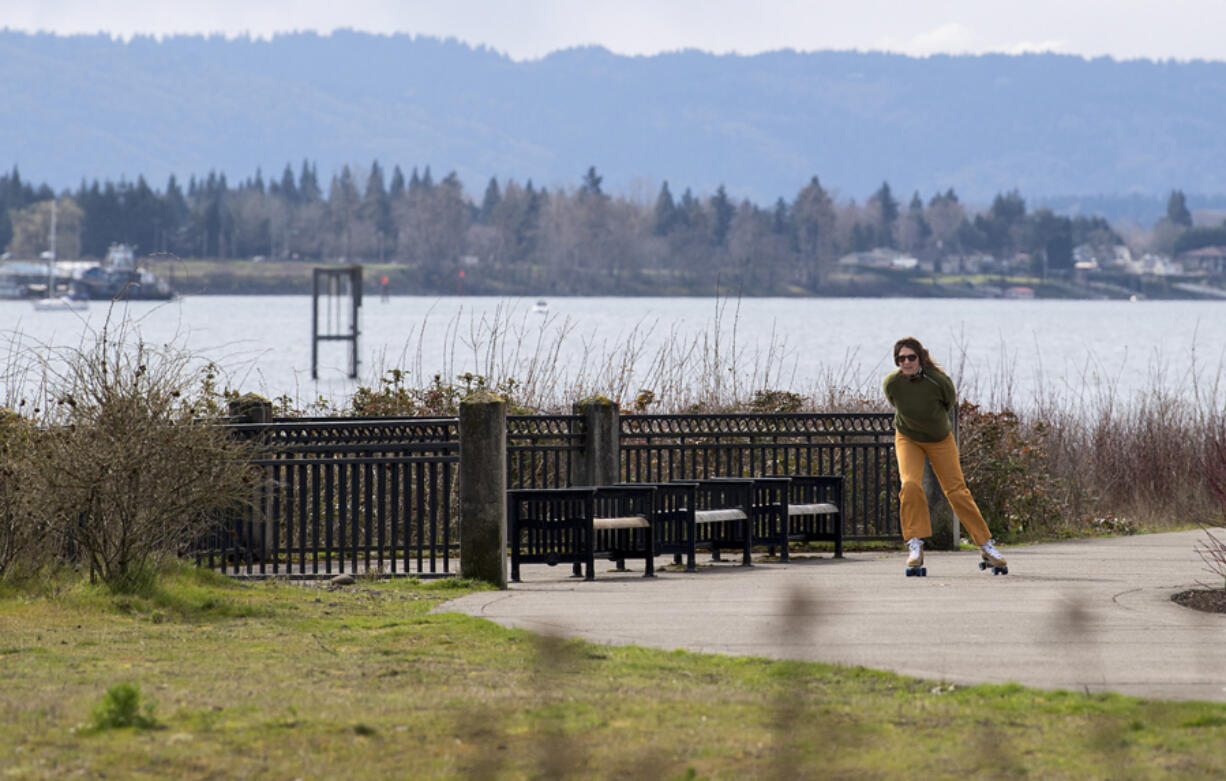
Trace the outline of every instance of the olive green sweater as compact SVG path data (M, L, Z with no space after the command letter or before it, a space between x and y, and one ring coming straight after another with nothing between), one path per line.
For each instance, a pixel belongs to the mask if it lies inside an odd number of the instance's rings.
M889 374L883 382L883 391L888 401L895 410L894 424L895 430L914 440L925 442L939 442L952 432L948 412L956 405L956 393L952 380L939 369L929 368L909 378L897 370Z

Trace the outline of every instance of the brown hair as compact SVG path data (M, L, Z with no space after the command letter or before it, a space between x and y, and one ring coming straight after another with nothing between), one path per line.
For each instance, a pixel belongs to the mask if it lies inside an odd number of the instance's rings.
M898 355L901 348L908 347L919 356L919 361L921 369L925 369L933 368L939 371L944 371L941 366L932 359L927 349L915 337L906 337L899 340L894 344L893 351L894 364L898 366Z

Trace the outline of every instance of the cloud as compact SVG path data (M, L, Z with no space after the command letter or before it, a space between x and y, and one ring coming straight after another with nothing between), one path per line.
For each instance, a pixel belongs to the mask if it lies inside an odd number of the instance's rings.
M1064 51L1068 45L1067 41L1057 39L1043 40L1023 40L1012 42L988 43L969 25L951 21L927 30L900 41L892 38L881 39L877 45L878 49L922 57L937 54L974 54L993 53L1018 54Z
M948 22L930 30L915 35L905 45L905 51L914 54L930 54L940 52L947 52L970 51L974 49L977 36L974 30L968 26L957 22Z
M957 53L975 50L976 33L969 26L956 22L948 22L904 39L899 39L889 36L878 39L874 49L900 53L915 56L925 56L937 53Z
M1021 41L1008 45L1002 47L997 50L1012 54L1038 53L1053 52L1061 52L1066 48L1067 42L1060 40L1048 40L1044 41Z

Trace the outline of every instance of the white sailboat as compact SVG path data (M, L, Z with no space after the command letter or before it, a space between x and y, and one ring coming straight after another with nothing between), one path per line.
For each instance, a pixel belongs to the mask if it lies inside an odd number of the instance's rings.
M34 307L36 311L76 311L88 309L88 303L86 299L74 296L70 293L58 296L55 295L56 234L57 220L57 201L53 198L51 207L50 248L48 254L48 271L47 294L45 298L34 300Z

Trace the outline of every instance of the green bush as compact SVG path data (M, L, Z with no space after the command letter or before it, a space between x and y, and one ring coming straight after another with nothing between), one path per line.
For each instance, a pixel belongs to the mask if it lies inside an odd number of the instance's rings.
M1041 422L1023 424L1012 411L992 412L983 411L976 405L963 401L959 408L959 418L962 462L968 486L998 542L1013 542L1023 537L1040 538L1062 532L1067 526L1066 508L1061 498L1067 490L1049 469L1048 428Z
M114 685L107 690L99 704L92 711L88 727L90 731L101 731L119 728L154 729L159 726L154 714L155 704L149 700L142 703L142 695L138 685L129 682Z

